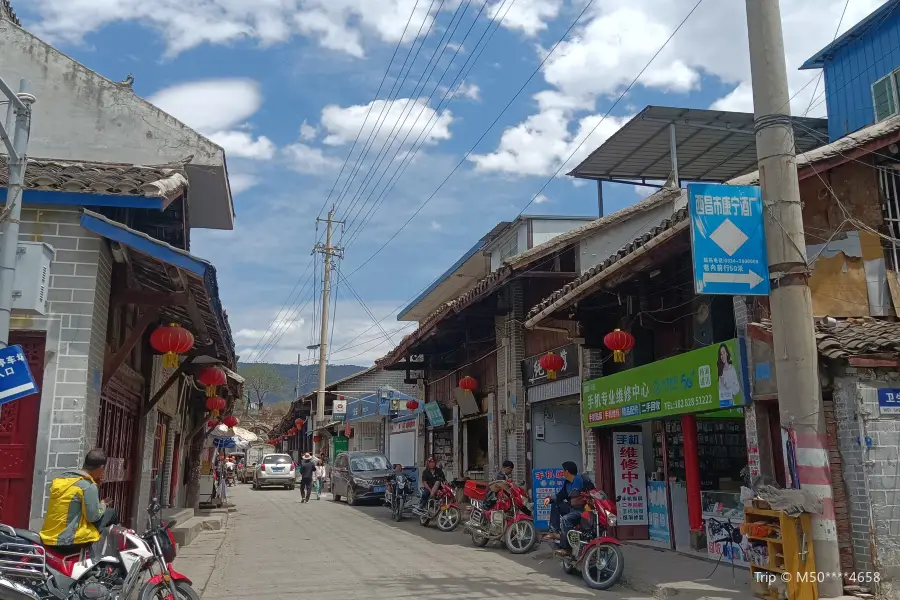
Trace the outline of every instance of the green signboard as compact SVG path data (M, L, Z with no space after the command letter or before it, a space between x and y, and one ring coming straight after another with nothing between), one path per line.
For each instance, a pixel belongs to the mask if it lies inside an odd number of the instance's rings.
M424 410L427 416L430 426L435 427L441 427L445 425L445 420L441 411L440 405L436 402L427 402L424 406Z
M633 422L682 414L736 409L747 404L742 388L742 370L737 340L731 340L720 344L716 344L609 376L588 381L583 384L583 421L588 428Z

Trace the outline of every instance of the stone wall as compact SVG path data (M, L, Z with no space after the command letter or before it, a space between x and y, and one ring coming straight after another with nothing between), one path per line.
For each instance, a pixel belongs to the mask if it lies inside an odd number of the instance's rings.
M496 354L497 366L498 407L507 409L502 425L505 435L501 436L499 462L508 459L513 461L515 466L514 477L517 481L527 481L531 478L526 472L526 438L529 434L526 430L526 413L527 409L524 384L522 380L521 361L525 359L524 304L522 282L517 280L507 286L510 310L506 315L496 317L495 324L497 343L501 347Z

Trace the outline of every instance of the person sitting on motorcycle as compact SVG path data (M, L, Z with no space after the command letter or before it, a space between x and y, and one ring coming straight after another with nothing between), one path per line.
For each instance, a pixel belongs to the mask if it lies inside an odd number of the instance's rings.
M39 534L44 545L63 555L77 554L81 549L98 541L105 529L118 522L118 512L109 506L109 500L101 501L98 486L104 482L107 456L103 449L95 448L86 454L81 470L70 470L64 472L51 483L48 507L43 526Z
M423 486L421 492L421 499L416 511L420 513L424 512L430 497L436 494L440 484L446 480L443 470L438 467L434 457L429 457L426 463L426 468L422 475L422 480Z
M578 475L578 467L573 461L566 461L562 465L565 482L554 500L548 497L544 500L545 505L554 504L551 514L551 530L557 517L559 522L559 553L568 554L572 550L567 538L568 532L578 523L585 503L580 497L581 493L587 490L586 482L582 475Z
M500 472L496 475L495 480L498 481L507 481L511 476L513 472L514 468L514 463L509 460L504 460Z

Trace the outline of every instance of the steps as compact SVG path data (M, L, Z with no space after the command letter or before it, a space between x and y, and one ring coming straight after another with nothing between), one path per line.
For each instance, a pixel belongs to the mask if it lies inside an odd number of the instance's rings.
M178 521L172 531L177 544L181 547L189 545L198 535L204 531L214 531L223 529L227 523L228 515L228 511L200 511L195 515L193 510L180 510L181 513L187 513L188 518Z

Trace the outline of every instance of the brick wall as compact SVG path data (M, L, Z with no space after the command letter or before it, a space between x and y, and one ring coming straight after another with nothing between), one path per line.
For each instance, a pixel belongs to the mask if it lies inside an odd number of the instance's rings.
M834 403L832 399L823 397L823 405L827 435L827 447L831 476L831 483L834 506L839 552L841 567L844 572L854 571L854 564L853 542L851 532L850 504L848 498L846 482L844 480L844 464L841 456L838 438L837 423L835 416Z
M48 243L56 252L50 270L50 283L47 293L47 315L31 317L14 316L11 323L12 330L46 331L46 353L31 508L31 527L39 527L45 510L50 481L66 469L80 466L85 452L95 445L99 412L100 381L105 350L106 326L108 315L112 259L104 239L80 227L80 210L67 208L27 208L22 211L19 240Z
M510 311L505 315L497 317L495 321L495 329L498 345L502 346L496 354L498 389L498 407L507 411L501 427L505 434L501 437L499 462L506 459L512 460L515 465L514 476L516 480L526 481L530 478L526 474L526 436L530 434L526 429L526 413L527 409L525 392L520 365L525 358L524 311L524 300L522 282L517 280L510 283L506 289L509 296Z
M602 350L598 349L581 348L581 358L582 362L581 366L582 382L598 378L603 376L603 363ZM597 451L596 434L595 429L584 427L582 432L584 452L583 460L584 460L583 470L593 473L595 484L597 479L595 469Z

